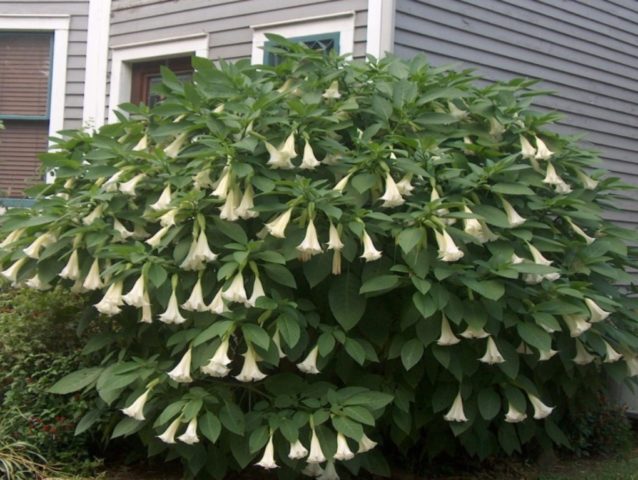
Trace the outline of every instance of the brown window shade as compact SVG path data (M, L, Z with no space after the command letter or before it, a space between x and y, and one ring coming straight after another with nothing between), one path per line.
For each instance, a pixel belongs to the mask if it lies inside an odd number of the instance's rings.
M37 182L42 180L42 175L40 171L41 165L36 154L46 151L48 143L48 121L31 121L7 120L3 122L6 129L0 131L0 197L8 197L19 198L24 196L24 189Z
M161 81L160 69L162 65L168 68L177 75L180 80L187 81L192 79L193 69L190 57L178 57L137 63L133 64L132 71L131 102L135 104L144 103L150 106L153 106L163 99L161 96L153 92L153 87Z
M51 56L51 35L38 33L0 33L0 116L12 115L47 117L48 113L49 85Z

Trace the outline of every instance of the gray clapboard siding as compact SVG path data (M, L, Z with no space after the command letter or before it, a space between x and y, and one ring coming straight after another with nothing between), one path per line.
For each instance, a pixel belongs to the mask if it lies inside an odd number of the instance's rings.
M624 181L638 186L638 2L632 0L431 0L397 0L395 40L395 53L408 58L422 50L434 65L454 64L458 67L475 67L479 75L488 80L508 79L522 76L542 80L537 87L555 92L552 96L538 98L534 104L542 110L557 109L567 116L557 124L556 130L568 134L585 134L584 144L600 152L606 169ZM629 199L618 203L619 210L610 213L610 217L625 226L638 227L638 201Z
M46 15L53 14L57 15L62 14L71 16L69 35L67 66L66 94L64 118L64 129L81 127L82 121L82 108L86 59L87 31L89 0L0 0L0 14L37 14Z

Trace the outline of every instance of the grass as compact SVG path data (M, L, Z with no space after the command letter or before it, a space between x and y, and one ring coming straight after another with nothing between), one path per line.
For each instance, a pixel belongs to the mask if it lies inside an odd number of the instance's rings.
M550 472L539 475L537 480L574 480L578 479L589 480L638 480L638 451L634 451L632 457L627 459L608 459L586 460L574 460L567 462L562 462L552 467Z

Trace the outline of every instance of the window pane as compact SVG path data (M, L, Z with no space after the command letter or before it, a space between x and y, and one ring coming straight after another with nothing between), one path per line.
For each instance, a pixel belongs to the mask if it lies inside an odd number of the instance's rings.
M334 49L338 54L340 49L339 43L340 33L338 32L332 32L323 34L289 38L289 40L299 43L301 43L314 50L318 50L326 54ZM265 45L264 64L272 66L280 65L282 58L268 49L273 45L269 40ZM280 45L278 48L282 48Z
M49 88L51 53L51 34L29 33L0 33L0 115L15 115L48 117Z
M43 178L40 172L41 165L37 157L38 153L46 151L48 143L48 121L13 121L4 121L5 130L0 130L0 197L24 197L23 190Z

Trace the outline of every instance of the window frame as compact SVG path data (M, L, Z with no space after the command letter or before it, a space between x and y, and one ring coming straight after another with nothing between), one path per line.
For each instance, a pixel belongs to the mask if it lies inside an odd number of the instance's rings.
M310 42L316 41L333 40L335 49L338 55L340 51L340 34L339 30L334 32L328 32L320 34L310 35L306 35L299 37L290 37L287 39L293 42L306 44ZM274 43L268 40L267 40L263 47L264 51L263 60L263 65L276 66L275 59L276 61L278 55L269 50L269 47Z
M253 32L251 62L255 64L265 64L267 59L265 50L268 40L265 34L272 33L291 39L298 38L307 38L337 33L339 34L339 55L346 54L352 58L354 47L355 11L345 11L328 15L293 19L279 22L250 26Z

